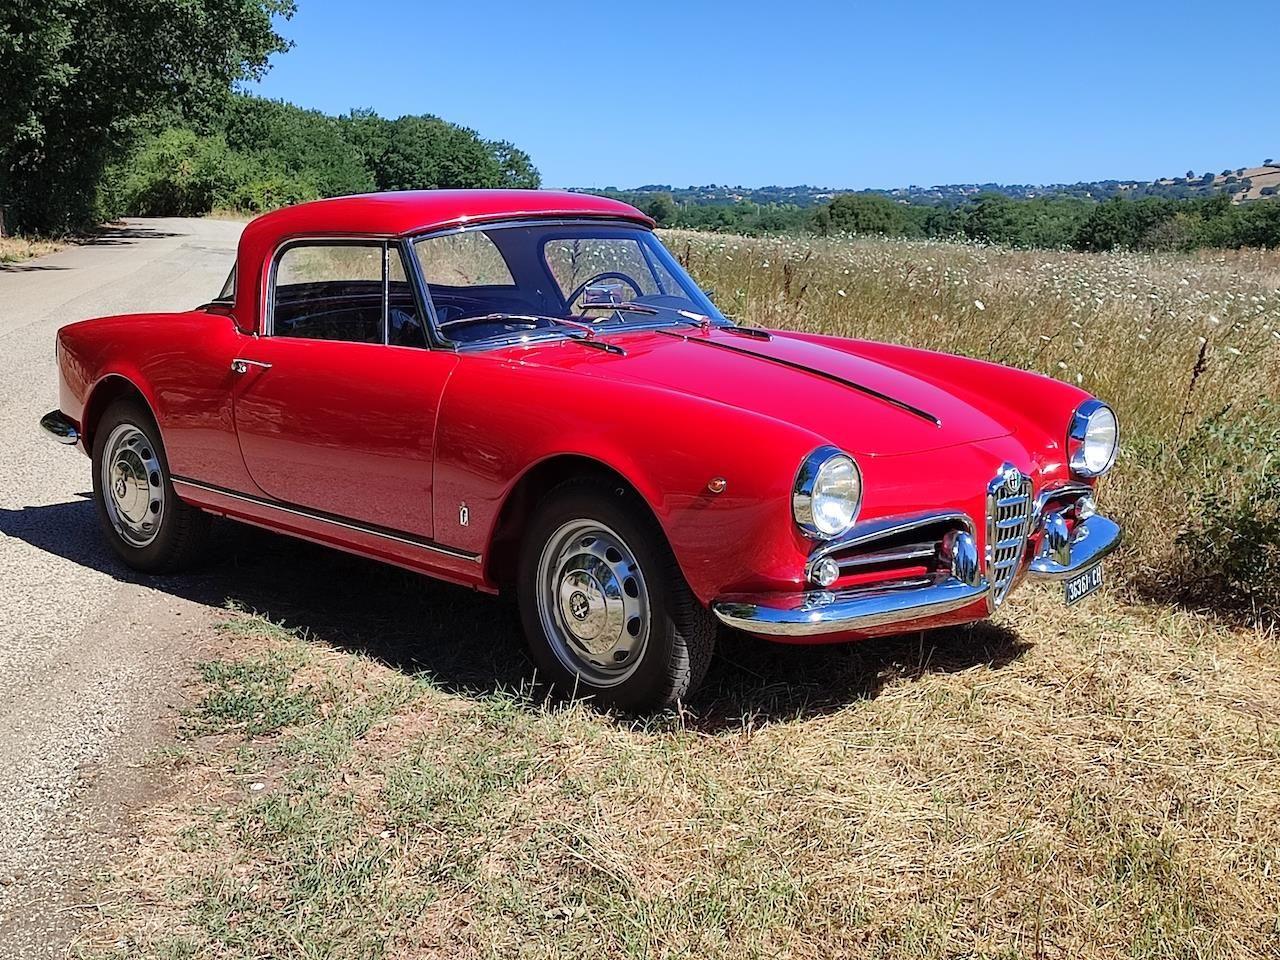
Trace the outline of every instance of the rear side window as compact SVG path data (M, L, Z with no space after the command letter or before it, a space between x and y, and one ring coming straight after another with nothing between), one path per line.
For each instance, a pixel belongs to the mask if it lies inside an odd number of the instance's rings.
M274 336L321 340L373 343L384 343L385 244L379 243L307 243L289 247L278 257L274 276L272 330Z

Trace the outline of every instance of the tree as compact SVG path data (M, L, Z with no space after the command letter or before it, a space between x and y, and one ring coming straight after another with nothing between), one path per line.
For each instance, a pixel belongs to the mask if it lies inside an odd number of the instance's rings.
M991 243L1018 244L1025 233L1024 204L1003 195L994 193L984 193L974 198L967 207L964 231L969 238Z
M540 175L528 153L507 141L489 141L487 146L499 169L500 179L498 186L511 188L536 189L541 185Z
M496 187L502 185L503 170L486 144L474 132L429 115L401 117L387 123L385 148L380 155L368 158L379 190Z
M7 207L10 224L18 229L57 232L92 222L96 192L106 168L140 130L162 126L180 116L202 118L215 114L236 81L258 78L267 70L269 56L289 47L273 27L273 16L289 18L295 10L291 0L101 0L7 0L0 8L0 62L3 66L5 94L0 100L0 207Z
M679 213L679 208L670 193L663 192L654 195L652 199L643 207L643 211L661 226L668 226L674 224Z
M825 227L833 231L861 234L901 235L905 222L902 205L880 194L843 194L834 198L826 207Z
M376 187L361 151L347 139L345 127L339 119L314 110L307 110L285 102L238 94L229 100L220 128L229 146L244 156L257 159L259 170L276 172L311 186L316 197L340 196L371 191Z

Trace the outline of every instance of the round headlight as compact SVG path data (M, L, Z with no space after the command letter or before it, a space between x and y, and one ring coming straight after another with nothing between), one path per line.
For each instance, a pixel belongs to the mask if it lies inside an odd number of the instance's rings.
M854 460L834 447L821 447L805 458L798 472L793 492L793 513L796 523L807 536L824 539L839 536L852 526L857 516L862 494L862 485L860 472Z
M1118 450L1119 430L1117 418L1111 408L1098 400L1087 400L1074 412L1068 435L1069 466L1074 474L1087 477L1096 477L1108 471L1113 464Z

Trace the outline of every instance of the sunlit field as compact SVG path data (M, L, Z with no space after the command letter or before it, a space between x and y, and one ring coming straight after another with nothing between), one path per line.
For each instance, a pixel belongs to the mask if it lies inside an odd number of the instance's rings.
M726 636L703 692L677 713L638 722L540 699L511 614L485 598L308 546L276 543L242 551L271 589L238 599L259 616L233 610L193 691L178 746L152 762L173 787L147 816L140 845L103 883L82 953L122 957L460 957L903 958L1277 958L1280 946L1280 659L1266 570L1249 557L1273 557L1274 406L1280 366L1280 256L1261 253L1196 258L1038 253L931 244L742 238L674 233L664 239L741 322L886 339L999 360L1079 383L1115 404L1125 427L1124 452L1101 497L1130 535L1105 592L1067 610L1057 589L1026 583L987 625L843 646L797 649ZM302 570L297 584L264 575L269 569ZM287 550L284 560L255 561L255 550ZM1214 536L1244 545L1215 553Z

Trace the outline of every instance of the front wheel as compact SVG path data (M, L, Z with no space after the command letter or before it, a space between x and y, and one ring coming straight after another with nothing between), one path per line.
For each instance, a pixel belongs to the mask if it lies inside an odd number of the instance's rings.
M156 424L144 406L134 400L118 400L105 411L95 430L92 454L94 500L104 533L116 553L132 568L149 573L173 572L189 565L203 554L209 527L209 516L179 500L171 483L167 461Z
M525 536L520 561L518 596L521 615L532 653L542 672L561 694L592 698L595 702L629 712L668 707L688 696L704 676L711 657L716 632L713 618L693 597L656 522L634 495L618 487L590 481L570 481L551 492L539 507Z

